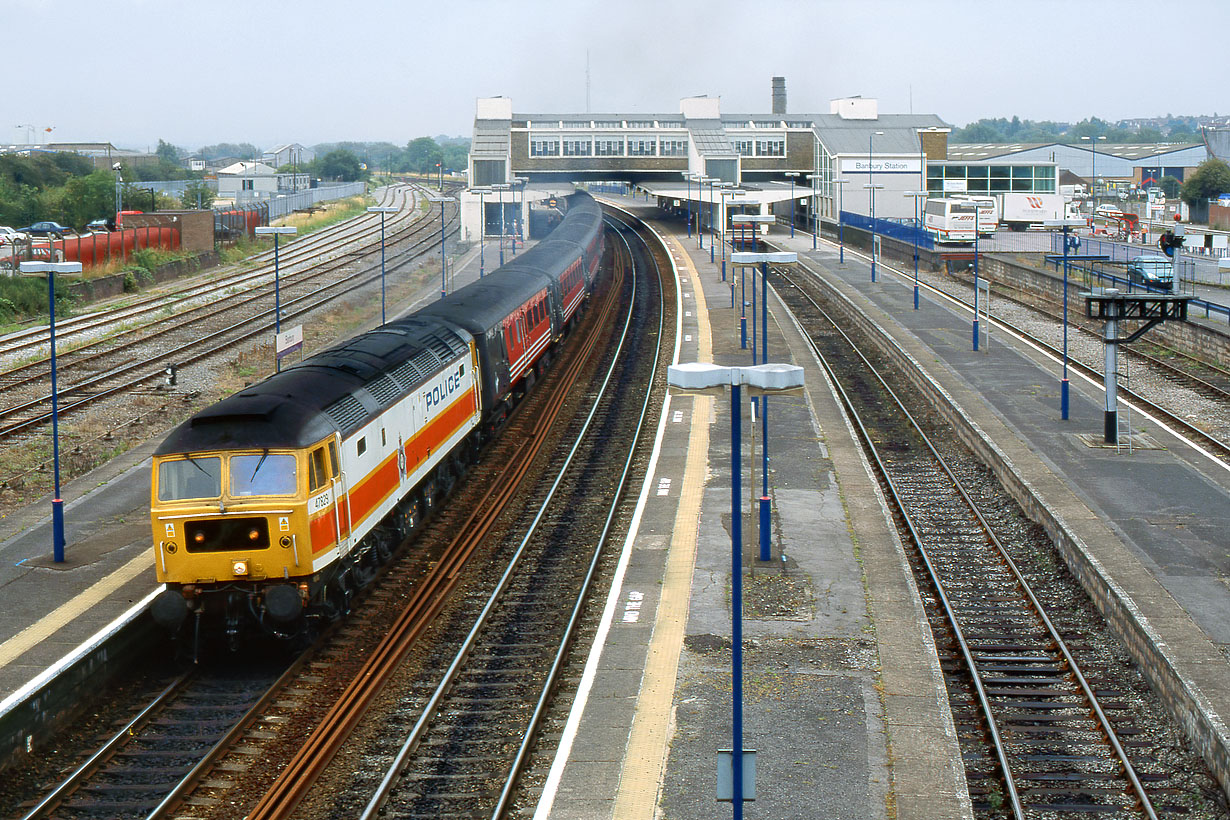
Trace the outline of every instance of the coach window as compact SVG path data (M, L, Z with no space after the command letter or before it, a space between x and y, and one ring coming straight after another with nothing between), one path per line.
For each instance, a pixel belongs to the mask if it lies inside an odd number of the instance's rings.
M328 481L328 471L325 447L321 446L315 449L310 455L309 488L310 492L315 492L325 486Z

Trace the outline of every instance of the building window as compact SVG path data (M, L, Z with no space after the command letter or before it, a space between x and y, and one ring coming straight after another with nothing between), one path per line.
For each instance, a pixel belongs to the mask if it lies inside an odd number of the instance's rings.
M594 121L594 128L622 128L623 125L622 121Z
M737 139L732 141L732 146L735 152L742 156L752 156L754 152L754 141L749 139Z
M656 140L652 138L646 139L629 139L627 142L627 152L629 156L653 156L657 155L657 147Z
M765 121L752 121L755 128L765 128L769 129L781 127L781 121Z
M533 139L530 143L530 156L560 156L560 139L552 138L550 139Z
M590 139L585 139L565 139L563 142L563 156L592 156L592 144Z
M661 156L686 156L688 149L688 141L685 139L661 139L660 152Z
M656 123L652 120L645 121L629 120L626 123L626 127L631 128L654 128Z
M594 152L596 156L623 156L624 152L624 144L622 139L599 138L594 140Z
M782 138L768 139L756 140L756 156L774 156L776 157L785 156L785 140Z
M242 186L242 190L254 190L254 179L241 179Z
M562 126L563 128L578 129L588 129L592 127L590 121L563 121Z
M810 129L814 127L814 123L810 121L786 121L786 128L797 129Z

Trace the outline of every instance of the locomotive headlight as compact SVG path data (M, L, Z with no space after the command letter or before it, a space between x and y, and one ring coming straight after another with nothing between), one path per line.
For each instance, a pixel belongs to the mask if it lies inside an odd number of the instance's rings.
M261 535L258 529L253 528L248 531L248 537L250 541L255 542L259 540Z
M243 576L247 575L249 571L248 562L243 559L232 561L232 571L234 576Z
M205 542L206 538L205 533L199 530L194 533L192 537L195 543L201 544Z

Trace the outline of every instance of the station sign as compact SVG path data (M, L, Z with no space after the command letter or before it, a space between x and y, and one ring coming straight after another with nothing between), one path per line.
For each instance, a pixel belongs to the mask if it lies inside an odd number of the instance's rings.
M276 335L276 355L278 359L297 351L301 349L303 345L303 325L297 325L281 332Z
M873 174L888 173L906 173L919 174L921 169L921 159L917 157L872 157L869 162L868 157L848 157L841 158L840 168L843 174L867 174L869 166Z

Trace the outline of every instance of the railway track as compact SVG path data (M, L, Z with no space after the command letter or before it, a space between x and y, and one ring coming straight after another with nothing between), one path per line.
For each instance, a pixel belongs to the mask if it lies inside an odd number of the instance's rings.
M127 392L161 377L169 363L181 367L196 363L226 348L266 335L275 324L272 305L252 311L249 306L269 302L269 291L257 290L226 298L218 305L206 303L126 333L126 341L113 337L94 346L79 349L58 358L60 416L68 415L101 399ZM281 299L283 321L300 317L381 278L378 267L346 272L353 259L345 257L296 276L287 276L280 287L287 294ZM0 440L40 427L50 419L50 392L14 401L20 386L41 385L48 380L49 369L45 361L21 367L20 382L10 382L2 392L13 403L0 409ZM413 243L385 270L396 271L432 249L439 236L438 221L420 220L405 239ZM174 340L188 334L187 342Z
M188 735L196 752L162 767L146 758L109 770L95 761L130 753L98 752L29 816L230 817L228 807L253 804L256 786L280 769L278 745L323 736L326 745L300 751L277 782L287 782L305 767L318 775L348 741L349 735L386 679L422 661L423 652L451 658L456 650L454 618L473 610L474 586L504 587L504 605L490 608L486 629L473 630L483 643L469 649L467 666L442 700L432 729L455 742L481 730L497 737L530 737L548 701L543 694L536 700L512 676L527 671L538 677L539 692L552 692L568 645L564 634L575 630L584 597L582 578L592 584L602 544L611 531L613 513L583 513L577 497L618 499L628 468L611 470L613 441L627 439L631 404L645 415L647 397L636 385L651 382L662 320L648 327L623 323L622 336L631 348L621 353L609 334L581 334L523 406L448 504L435 509L415 545L387 567L386 575L352 603L355 612L273 684L267 688L212 682L206 688L231 692L226 702L242 703L229 713L186 701L191 678L176 684L116 735L128 747L142 744L143 725L155 726L155 733ZM578 438L570 478L555 481L563 509L525 513L527 484L550 485L552 480L525 481L559 453L558 435ZM528 527L528 515L544 534L521 545L522 558L510 558L501 583L492 577L491 552L508 548L484 543L484 535ZM577 422L579 397L596 394L594 358L630 362L640 375L607 369L605 391L619 395ZM605 324L602 314L613 312L627 288L612 287L586 315L587 326ZM192 714L209 716L210 729L158 730ZM514 730L492 720L497 704L522 719ZM466 703L483 705L470 710L472 725L444 725ZM556 636L526 632L525 623L555 622ZM290 806L299 804L313 777L292 784ZM426 698L418 672L411 672L411 699ZM407 783L423 783L411 770L402 777L402 791L390 799L403 800ZM353 708L336 707L321 721L321 697ZM491 777L493 758L474 767L475 776ZM520 662L531 649L556 663ZM104 792L120 795L126 806L96 800ZM557 426L581 425L589 430L547 431L554 418ZM577 555L578 540L594 551L587 562ZM530 740L511 758L525 764ZM507 504L520 511L521 521L508 519ZM504 669L478 669L481 662L506 665ZM590 464L594 451L607 455L607 461ZM515 766L505 769L508 783L516 783ZM436 748L435 740L418 746L420 752ZM433 541L449 540L447 550L433 545ZM259 804L249 816L265 816ZM416 765L436 765L418 756ZM352 800L368 801L371 790ZM273 763L251 766L254 759Z
M852 340L826 312L822 290L809 278L776 271L769 279L804 327L874 467L910 555L939 652L976 812L980 818L1146 817L1185 812L1217 791L1210 781L1194 784L1188 775L1205 767L1184 749L1178 731L1167 723L1138 673L1110 662L1097 637L1106 631L1074 580L1065 574L1041 532L1027 523L1007 496L925 405L909 397L914 391L893 386L894 379L868 346Z
M1182 413L1167 407L1163 400L1151 398L1121 383L1117 389L1121 399L1126 399L1158 421L1170 427L1223 461L1230 460L1230 440L1218 432L1212 432ZM1188 369L1178 368L1158 357L1148 357L1150 366L1155 361L1160 362L1158 369L1164 371L1173 383L1192 388L1224 404L1230 404L1230 393L1223 392L1216 379L1205 379L1191 371L1216 368L1196 359ZM1003 317L991 315L988 319L992 326L1012 333L1036 348L1058 359L1062 358L1063 352L1061 347ZM963 294L955 293L920 279L919 287L939 298L972 310L972 304ZM1099 385L1103 380L1102 370L1077 358L1069 352L1068 367ZM1059 314L1051 315L1031 304L1013 299L1015 303L1053 319L1062 319ZM912 276L883 264L884 269L912 282ZM1138 352L1127 347L1128 354L1146 361ZM1167 350L1165 355L1182 358L1186 355ZM1101 338L1094 330L1086 330L1090 334Z
M65 351L82 343L78 339L88 341L118 326L144 322L145 318L183 305L187 306L214 296L220 291L245 288L261 282L273 273L273 253L271 249L250 257L248 264L254 266L203 283L175 286L158 294L138 296L121 304L74 316L61 317L57 323L57 342ZM320 261L322 254L327 261L329 248L347 242L375 237L378 224L374 217L360 217L314 232L287 246L280 254L280 264L290 276L297 264ZM37 325L8 334L0 340L0 361L10 362L34 355L34 360L9 367L0 374L0 389L7 387L16 376L39 365L46 367L46 358L36 355L47 348L47 331L45 326ZM404 205L410 188L397 188L389 191L381 205ZM394 218L394 225L416 220L416 212L405 211Z
M534 498L490 561L490 595L465 607L470 612L482 608L475 619L441 618L447 629L432 638L431 656L417 662L407 690L374 719L383 729L360 755L371 771L355 776L350 765L339 764L346 786L330 778L317 789L313 810L331 802L342 816L374 817L388 811L398 815L445 817L503 816L513 802L516 785L559 677L612 528L637 436L632 434L645 420L654 367L660 355L662 305L648 311L656 325L644 328L644 312L629 307L615 340L588 339L607 367L588 413L579 427L541 453L551 460ZM369 681L393 672L374 653L372 667L360 676L364 686L339 702L250 814L249 818L289 817L296 811L367 707ZM542 437L527 430L514 436L537 447ZM643 290L648 286L643 272L625 287ZM405 727L403 736L387 731L393 726Z

